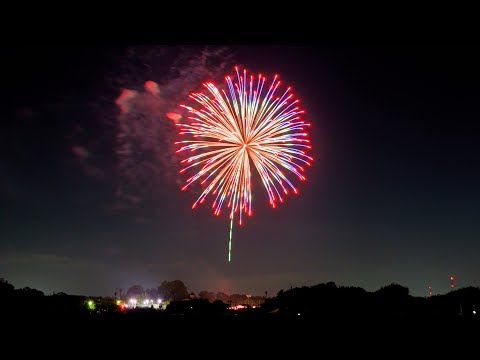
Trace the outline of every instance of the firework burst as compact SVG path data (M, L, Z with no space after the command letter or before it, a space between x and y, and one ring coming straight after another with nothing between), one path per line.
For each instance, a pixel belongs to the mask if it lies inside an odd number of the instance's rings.
M176 143L181 145L177 152L194 153L181 160L183 167L179 173L192 171L193 175L187 178L183 191L195 182L199 182L204 188L192 207L202 204L210 194L213 199L212 208L215 215L219 216L224 205L228 209L230 224L229 262L231 258L231 239L233 220L237 213L239 225L242 225L244 215L252 216L252 165L256 169L267 192L270 205L275 209L277 201L284 202L283 196L292 192L297 194L298 190L286 175L293 174L301 180L305 180L304 169L314 159L307 154L311 148L306 129L310 125L300 118L304 112L299 108L298 103L291 92L291 88L281 91L281 84L276 74L269 86L264 75L248 76L246 70L241 73L236 66L237 83L229 76L225 77L227 89L220 89L210 82L204 83L207 93L193 93L189 96L200 106L195 108L187 105L180 105L189 111L188 123L176 124L181 127L180 135L189 138Z

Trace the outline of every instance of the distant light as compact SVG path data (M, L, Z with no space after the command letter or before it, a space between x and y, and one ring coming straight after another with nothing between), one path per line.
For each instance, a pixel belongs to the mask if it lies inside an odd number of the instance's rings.
M160 299L157 300L158 304L159 304L163 301Z
M297 315L300 316L302 314L298 313Z
M474 309L473 311L473 315L476 315L476 311Z

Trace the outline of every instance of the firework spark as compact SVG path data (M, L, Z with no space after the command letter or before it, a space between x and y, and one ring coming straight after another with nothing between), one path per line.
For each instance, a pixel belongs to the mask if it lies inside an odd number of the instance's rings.
M238 82L234 82L230 76L225 77L228 91L221 90L210 82L204 83L207 93L192 93L189 97L201 106L197 108L181 104L190 114L188 123L179 123L181 135L189 138L176 143L181 145L177 152L187 151L195 153L180 161L184 166L180 172L197 170L186 181L183 191L196 181L204 186L203 191L193 204L192 209L204 202L209 194L214 198L212 205L213 213L218 216L225 205L228 209L230 221L229 262L231 257L231 238L233 219L238 213L238 223L242 225L244 215L252 216L252 165L256 169L267 192L270 205L275 209L277 201L283 202L283 196L292 191L297 194L298 190L285 174L292 173L301 180L305 180L304 169L314 159L307 154L311 148L305 128L311 125L300 119L304 111L300 109L289 87L283 93L279 90L281 84L276 74L270 85L266 84L266 76L247 76L247 71L243 69L243 74L235 67Z

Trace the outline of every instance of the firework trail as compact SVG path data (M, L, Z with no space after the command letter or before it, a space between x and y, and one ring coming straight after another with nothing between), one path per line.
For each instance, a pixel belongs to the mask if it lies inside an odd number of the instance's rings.
M292 173L301 180L305 180L304 167L314 159L306 153L311 149L305 128L311 125L300 119L304 111L300 109L289 87L284 91L280 91L281 84L276 74L270 84L266 84L266 78L260 74L257 78L252 75L248 76L245 69L242 75L236 67L237 83L230 76L226 77L227 89L220 89L210 82L204 83L207 93L198 92L190 94L190 98L196 102L199 107L182 105L189 113L189 122L176 124L180 127L180 135L189 139L176 142L181 145L177 153L188 152L188 156L180 161L183 166L179 173L192 172L182 189L186 189L197 181L205 187L191 208L204 202L209 194L214 200L212 204L213 213L218 216L225 205L229 210L230 228L228 261L231 261L231 249L232 229L234 217L238 213L238 224L242 225L244 215L252 216L252 164L258 173L268 196L270 205L275 209L277 201L283 202L283 197L291 191L297 195L298 191L286 174Z

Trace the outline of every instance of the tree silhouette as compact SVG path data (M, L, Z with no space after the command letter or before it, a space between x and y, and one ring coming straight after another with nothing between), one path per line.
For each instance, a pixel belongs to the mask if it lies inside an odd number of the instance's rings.
M140 285L132 285L127 291L127 298L133 298L137 299L138 297L142 297L144 294L144 290L142 286Z
M184 283L180 280L175 280L173 281L163 281L158 288L158 292L160 296L163 300L167 300L176 301L188 299L191 297Z

